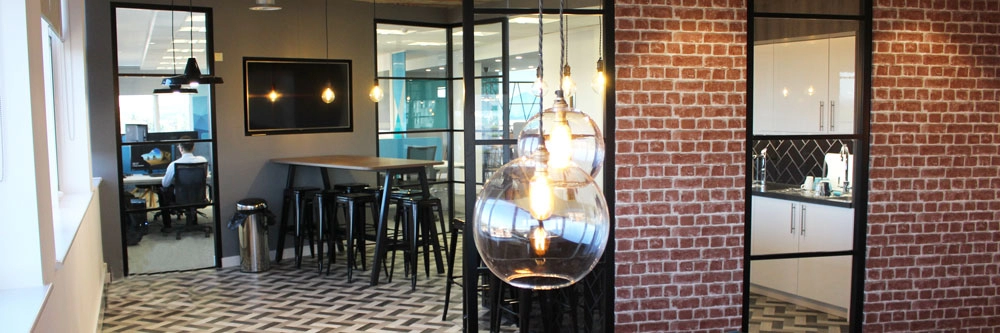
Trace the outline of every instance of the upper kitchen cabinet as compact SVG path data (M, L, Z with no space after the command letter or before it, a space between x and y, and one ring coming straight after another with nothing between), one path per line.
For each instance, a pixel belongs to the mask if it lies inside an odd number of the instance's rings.
M858 87L856 76L857 61L855 24L854 23L823 20L775 19L758 19L755 29L755 38L769 38L765 40L755 39L753 67L753 135L821 135L854 134L854 121L858 108L855 97ZM791 25L790 29L778 29L777 25ZM794 30L798 33L790 33L786 30Z

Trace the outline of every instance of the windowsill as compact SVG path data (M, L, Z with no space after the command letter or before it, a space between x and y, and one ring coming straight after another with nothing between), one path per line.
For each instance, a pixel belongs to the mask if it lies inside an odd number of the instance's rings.
M86 212L94 195L94 189L98 188L101 179L96 177L93 181L92 190L88 192L64 194L60 196L59 203L59 214L57 222L53 227L55 251L55 258L57 263L62 263L67 255Z
M51 290L50 284L43 286L38 286L13 289L0 290L0 323L3 323L5 331L16 332L28 332L33 331L34 326L49 295Z

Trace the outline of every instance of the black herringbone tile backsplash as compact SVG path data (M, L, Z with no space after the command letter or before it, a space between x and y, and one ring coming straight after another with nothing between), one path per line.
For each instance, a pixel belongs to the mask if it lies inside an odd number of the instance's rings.
M801 184L807 176L821 177L823 170L824 157L826 153L839 153L842 145L847 143L852 155L856 150L853 140L814 139L812 140L764 140L754 141L753 152L759 154L764 147L768 149L766 170L768 183Z

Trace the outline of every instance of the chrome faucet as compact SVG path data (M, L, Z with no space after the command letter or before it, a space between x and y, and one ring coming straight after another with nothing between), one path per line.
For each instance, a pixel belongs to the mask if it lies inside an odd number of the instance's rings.
M767 154L767 148L763 148L759 155L755 154L754 163L757 168L755 174L756 182L761 186L762 190L766 185L766 176Z
M842 144L841 150L840 151L840 155L841 161L845 163L845 173L842 185L844 194L851 192L850 191L850 186L849 171L851 166L849 157L850 153L848 148L846 144Z

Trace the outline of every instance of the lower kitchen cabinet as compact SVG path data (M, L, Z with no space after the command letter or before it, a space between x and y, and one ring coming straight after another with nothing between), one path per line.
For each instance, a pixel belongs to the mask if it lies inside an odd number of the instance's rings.
M853 209L757 196L752 196L751 238L751 255L852 250L854 216ZM845 308L849 306L851 271L851 256L844 256L791 259L757 260L751 262L751 283L805 299Z

